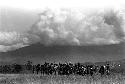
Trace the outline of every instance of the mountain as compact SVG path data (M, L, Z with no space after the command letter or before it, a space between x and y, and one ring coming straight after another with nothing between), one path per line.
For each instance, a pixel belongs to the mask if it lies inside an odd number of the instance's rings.
M118 44L106 45L99 45L83 46L66 46L68 45L63 46L59 46L55 45L51 46L46 46L39 43L35 44L33 44L29 46L24 47L13 51L4 52L0 53L0 59L3 59L3 62L6 58L6 61L17 62L22 63L27 60L32 60L34 64L35 63L44 63L45 61L50 62L63 62L63 63L67 61L74 62L72 63L79 62L83 63L86 62L100 62L100 63L97 64L101 64L101 62L110 61L115 60L120 60L125 59L124 57L125 53L124 50L125 43Z

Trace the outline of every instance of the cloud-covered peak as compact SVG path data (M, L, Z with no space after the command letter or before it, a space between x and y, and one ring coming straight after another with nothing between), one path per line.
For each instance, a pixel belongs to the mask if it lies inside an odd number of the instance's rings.
M42 12L40 15L39 21L35 24L34 24L29 32L39 38L39 42L45 45L102 45L117 44L123 41L124 35L125 34L123 30L124 26L124 20L122 15L120 15L119 11L109 10L99 10L93 11L75 10L68 9L50 10L51 9L43 11Z

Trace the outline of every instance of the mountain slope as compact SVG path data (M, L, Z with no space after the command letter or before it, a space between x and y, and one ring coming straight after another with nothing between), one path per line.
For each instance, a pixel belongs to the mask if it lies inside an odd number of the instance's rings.
M13 61L16 61L16 59L21 60L29 60L29 59L34 61L35 62L39 62L41 61L46 62L44 61L53 62L63 62L67 61L76 62L99 62L115 60L120 60L125 58L124 56L125 54L125 47L124 49L125 43L117 44L108 45L104 45L96 46L98 45L84 46L45 46L39 43L35 44L33 44L29 46L24 47L13 51L5 52L0 53L0 58L4 60L5 59L7 59L9 62L9 59L13 59Z

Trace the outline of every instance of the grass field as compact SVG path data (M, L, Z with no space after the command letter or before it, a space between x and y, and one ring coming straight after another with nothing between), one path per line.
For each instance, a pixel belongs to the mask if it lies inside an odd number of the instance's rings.
M87 76L83 76L85 77L79 76L72 76L74 75L70 76L45 76L30 74L1 74L0 77L0 84L125 84L125 76L119 75L117 75L105 77L96 76L92 78L93 77Z

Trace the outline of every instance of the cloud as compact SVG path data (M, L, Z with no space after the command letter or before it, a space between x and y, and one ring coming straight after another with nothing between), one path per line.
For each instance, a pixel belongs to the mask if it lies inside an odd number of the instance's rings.
M0 45L0 52L5 52L15 50L29 45L24 45L20 43L19 44L9 45L11 46Z
M28 39L27 38L23 36L23 34L13 31L14 32L0 32L0 45L11 45L19 43L24 43L24 44L28 43Z
M90 11L76 10L66 9L52 10L48 9L44 11L40 14L40 16L39 21L34 24L31 29L28 33L35 36L40 39L38 40L41 44L48 45L80 45L78 46L85 45L104 45L117 44L123 41L125 39L123 39L125 34L123 30L124 30L124 20L122 16L123 15L120 15L119 11L115 11L114 9L108 10L102 10Z
M69 9L61 9L55 10L47 9L43 11L42 11L40 15L39 16L39 20L35 23L32 26L30 30L25 32L26 33L20 33L15 31L9 32L0 31L0 52L6 52L12 50L18 49L39 42L42 44L47 46L52 45L73 45L77 46L92 45L103 45L118 44L122 42L124 42L125 38L124 17L124 13L122 14L121 15L119 11L115 11L114 9L108 10L92 10L94 11L89 10L85 10Z
M20 34L20 33L14 31L12 32L7 32L1 31L0 34L0 52L6 52L12 50L18 49L19 48L24 47L29 45L29 40L24 34Z

